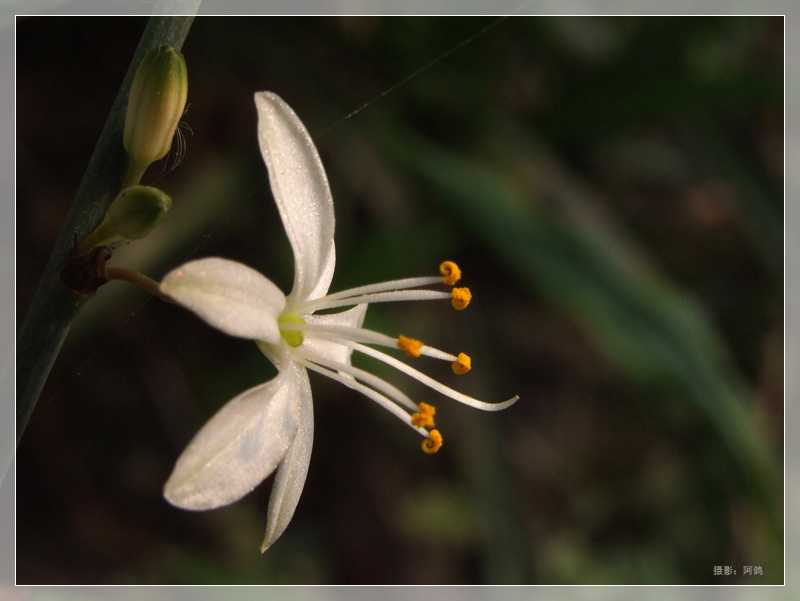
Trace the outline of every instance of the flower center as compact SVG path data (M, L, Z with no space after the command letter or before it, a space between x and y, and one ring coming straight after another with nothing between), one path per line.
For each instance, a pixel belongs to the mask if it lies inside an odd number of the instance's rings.
M278 318L278 328L281 336L292 349L289 360L339 382L367 396L425 437L422 444L423 451L430 454L438 451L442 445L442 435L435 428L436 408L424 402L415 402L398 388L374 374L352 365L350 355L355 352L371 357L410 376L435 391L474 408L490 411L502 409L516 402L517 396L500 403L486 403L450 388L401 361L376 349L372 345L403 350L410 358L424 356L449 362L454 373L461 375L471 371L471 358L462 352L456 355L431 347L416 339L400 335L396 338L361 327L367 304L393 301L450 300L455 309L464 309L472 299L468 288L454 288L449 292L418 288L438 283L453 286L462 273L455 263L446 260L440 267L441 277L415 277L362 286L334 293L295 305L296 312L286 312ZM281 354L273 346L258 341L259 348L270 358ZM320 315L314 313L349 306L362 308ZM309 317L307 322L301 315Z
M288 345L294 348L300 347L304 340L302 331L298 330L291 330L280 329L280 325L279 326L279 331L282 338L286 341ZM287 313L282 315L278 319L278 324L304 324L306 323L304 319L295 313Z

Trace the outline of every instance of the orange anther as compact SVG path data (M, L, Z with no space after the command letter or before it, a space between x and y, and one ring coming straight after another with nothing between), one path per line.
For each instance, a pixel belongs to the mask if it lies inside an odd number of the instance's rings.
M444 276L443 281L444 284L452 286L461 278L461 271L457 264L451 261L443 261L439 268L440 274Z
M452 299L451 303L454 308L461 311L467 307L471 300L471 294L468 288L453 288L451 292Z
M423 451L427 454L432 454L437 452L441 447L443 443L441 435L438 430L431 430L429 433L429 438L422 441L421 447Z
M471 358L464 353L459 353L456 361L451 364L452 369L455 374L461 375L465 374L470 371L471 367Z
M412 414L411 419L411 424L417 427L431 427L435 426L433 417L436 412L435 407L423 402L419 402L419 412Z
M405 351L408 356L415 357L420 357L420 351L423 345L421 341L400 335L397 344L399 348Z

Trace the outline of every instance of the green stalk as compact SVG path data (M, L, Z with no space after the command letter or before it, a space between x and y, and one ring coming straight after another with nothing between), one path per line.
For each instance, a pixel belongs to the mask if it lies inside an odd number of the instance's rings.
M98 141L65 223L55 244L32 302L17 336L17 402L16 441L18 445L57 355L73 321L90 296L77 294L69 290L60 279L59 274L70 255L76 240L80 241L96 227L119 190L128 169L128 157L123 147L122 140L128 93L136 70L143 56L152 48L165 44L181 49L194 17L176 17L152 17L148 22Z

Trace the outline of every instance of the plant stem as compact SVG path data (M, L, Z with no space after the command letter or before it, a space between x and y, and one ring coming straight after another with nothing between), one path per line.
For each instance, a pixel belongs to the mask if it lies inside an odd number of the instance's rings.
M90 296L75 294L60 281L59 274L71 253L76 239L81 240L97 226L119 189L128 168L128 158L123 148L122 137L128 94L137 66L148 50L166 43L180 50L194 17L152 17L148 22L98 141L65 223L55 244L31 304L17 336L17 418L16 440L18 445L42 389L72 322Z
M137 185L140 181L147 167L138 164L132 161L130 161L127 167L120 189L124 189L131 186Z
M151 294L156 296L167 302L173 303L174 302L160 292L158 282L141 273L124 268L116 267L106 267L106 276L108 280L123 280L142 288Z

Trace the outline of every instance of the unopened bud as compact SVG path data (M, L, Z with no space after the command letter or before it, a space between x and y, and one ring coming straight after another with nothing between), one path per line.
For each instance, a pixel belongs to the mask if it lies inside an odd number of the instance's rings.
M186 104L188 85L186 64L182 55L175 49L165 44L149 51L140 64L135 74L129 96L123 138L123 144L132 162L142 168L164 157L170 149L175 131Z
M107 245L122 238L139 239L148 235L163 219L171 207L172 202L170 197L162 191L156 188L147 186L133 186L122 190L112 202L102 222L81 244L81 248L84 252L96 246Z
M120 236L131 239L139 239L148 235L163 219L171 207L172 201L170 197L162 191L154 187L144 186L134 186L121 191L111 204L103 221L107 221L110 229Z

